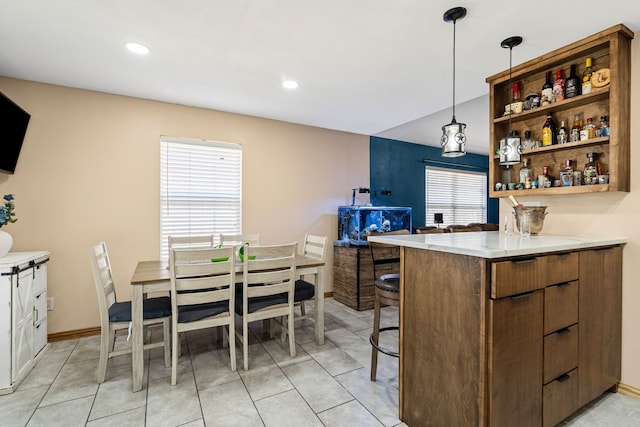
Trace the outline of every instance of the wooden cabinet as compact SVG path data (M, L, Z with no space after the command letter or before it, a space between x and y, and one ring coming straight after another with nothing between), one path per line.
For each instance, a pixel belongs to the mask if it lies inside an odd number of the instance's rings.
M333 296L335 300L357 310L366 310L374 308L375 293L372 257L369 246L334 246L334 264L333 269L334 273ZM380 265L376 268L379 275L399 272L399 262ZM381 258L398 258L399 248L395 247L379 249Z
M621 24L516 66L512 70L512 82L519 82L522 95L534 92L539 94L545 79L545 72L561 69L567 78L571 64L576 64L578 76L584 71L586 57L592 57L594 71L604 68L610 69L610 84L586 94L511 115L504 115L506 105L510 102L512 89L509 84L509 69L487 78L490 88L490 150L489 157L490 197L561 194L614 191L630 191L630 91L631 59L630 48L634 33ZM496 191L495 183L506 183L505 175L510 175L509 182L518 182L518 172L522 164L507 168L499 164L500 160L496 152L500 147L500 139L507 135L511 122L511 129L517 131L523 140L526 129L532 131L532 139L540 141L542 129L547 113L551 113L558 126L563 119L568 130L573 124L575 114L582 114L585 120L591 116L597 126L602 115L609 116L610 136L536 148L522 153L522 158L528 158L533 181L541 172L543 166L548 166L553 177L559 179L559 170L566 160L572 160L574 170L582 170L587 160L586 153L595 152L605 172L609 173L609 184L517 190Z
M614 388L620 379L621 341L622 247L610 246L601 249L577 250L498 259L492 259L407 247L402 248L400 340L400 419L409 425L529 426L543 427L556 425L607 390Z
M0 259L0 394L12 392L17 386L32 369L36 358L46 345L47 328L46 323L46 263L48 259L48 252L26 252L22 253L11 253Z

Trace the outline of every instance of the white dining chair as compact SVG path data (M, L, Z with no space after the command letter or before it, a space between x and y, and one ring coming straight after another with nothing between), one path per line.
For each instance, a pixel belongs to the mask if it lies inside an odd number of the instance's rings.
M95 285L97 293L101 325L101 336L100 353L97 377L98 384L105 381L108 359L119 355L131 353L131 346L120 350L114 350L117 330L128 329L132 318L131 301L118 301L109 258L105 242L101 242L90 249L90 257ZM163 341L144 345L144 350L160 347L164 348L165 367L170 365L170 330L171 308L170 297L165 297L146 298L143 303L143 326L163 326Z
M193 247L215 247L214 234L207 234L205 235L181 236L168 236L168 247L170 251L172 248Z
M308 281L302 277L295 281L295 289L294 300L296 304L300 309L300 315L296 315L295 320L310 319L315 321L315 316L311 319L306 312L305 305L305 301L315 298L324 298L324 294L320 296L316 295L316 288L315 284ZM308 258L324 263L326 256L328 236L318 236L309 234L305 234L305 238L303 248L302 255Z
M249 335L248 324L255 321L270 319L286 318L289 341L289 351L292 358L296 356L294 324L294 291L297 242L292 244L265 246L254 246L246 245L243 266L243 286L238 288L235 307L236 314L242 316L242 334L237 337L242 341L244 369L248 370L249 365L248 352Z
M236 371L235 322L234 304L235 300L235 262L232 248L228 247L221 248L175 248L171 250L169 256L171 287L172 341L173 347L171 384L175 385L177 381L177 366L179 333L213 327L223 327L223 332L228 338L231 370Z

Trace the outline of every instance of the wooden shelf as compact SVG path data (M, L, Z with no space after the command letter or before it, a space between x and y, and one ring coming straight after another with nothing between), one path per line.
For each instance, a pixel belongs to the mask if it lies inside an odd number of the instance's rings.
M549 146L544 146L529 150L522 150L522 156L533 155L540 153L552 151L556 151L571 150L577 147L583 147L595 145L608 144L610 139L607 135L607 137L600 137L582 141L570 142L563 144L557 144ZM494 155L493 158L495 159L499 159L499 155Z
M599 184L597 185L586 185L566 187L536 188L538 189L508 190L497 191L495 197L507 197L513 195L514 197L535 196L541 196L565 194L596 193L610 191L608 184Z

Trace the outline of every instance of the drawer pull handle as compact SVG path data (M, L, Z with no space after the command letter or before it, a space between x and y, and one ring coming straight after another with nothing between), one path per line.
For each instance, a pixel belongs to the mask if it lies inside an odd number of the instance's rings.
M566 287L570 286L570 282L566 282L562 283L556 285L559 287Z
M571 378L570 377L568 374L564 374L562 375L555 380L558 382L563 382Z
M556 332L556 334L561 335L562 335L566 334L570 332L570 330L567 326L566 328L561 329Z
M614 248L612 247L607 247L605 248L601 248L595 249L595 251L600 252L605 252L610 251Z
M530 259L526 259L511 261L515 264L522 264L529 263L537 261L537 258L528 258Z
M513 300L515 300L525 298L533 294L534 292L535 291L531 291L520 294L509 297Z

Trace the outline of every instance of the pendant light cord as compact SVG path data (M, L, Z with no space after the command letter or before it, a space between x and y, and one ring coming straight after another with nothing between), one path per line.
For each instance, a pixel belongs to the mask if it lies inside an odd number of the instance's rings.
M509 114L508 131L507 138L509 138L511 134L512 130L511 125L512 127L512 114L513 94L512 71L512 51L513 47L509 47L510 56L509 77L509 86L508 90L512 91L511 92L509 108Z
M455 59L456 35L456 19L454 19L453 22L453 95L452 104L453 106L452 123L456 123L455 114L455 86L456 82L455 75L455 67L456 63Z

